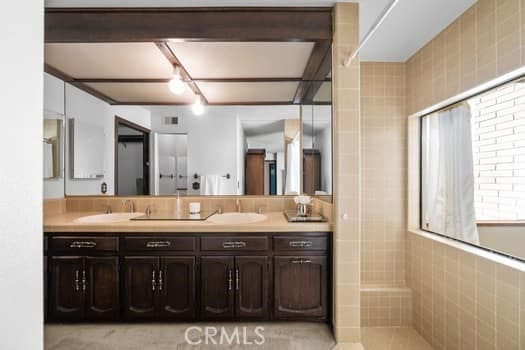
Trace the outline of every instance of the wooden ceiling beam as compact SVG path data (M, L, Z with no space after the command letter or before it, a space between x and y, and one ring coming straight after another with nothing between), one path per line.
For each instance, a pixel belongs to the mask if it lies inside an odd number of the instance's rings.
M167 42L155 42L156 46L158 47L161 52L172 65L174 68L179 67L181 71L182 78L187 82L187 84L195 94L201 96L205 103L208 104L208 101L206 97L199 88L185 68L181 63L179 59L178 59L173 51L169 46Z
M332 8L291 8L287 7L277 8L252 8L46 8L45 13L45 43L136 42L155 42L173 39L207 41L307 41L332 40Z

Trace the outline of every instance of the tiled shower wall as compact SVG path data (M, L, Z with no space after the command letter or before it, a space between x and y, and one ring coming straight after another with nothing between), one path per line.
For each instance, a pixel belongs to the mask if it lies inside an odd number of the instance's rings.
M407 282L413 293L413 315L415 328L437 349L525 349L525 273L515 270L472 253L467 252L410 232L407 241ZM415 113L520 67L525 64L525 0L479 0L475 4L407 61L407 115Z
M475 4L407 61L407 101L408 115L417 112L478 85L502 75L525 64L525 0L479 0Z
M405 63L389 63L361 62L361 112L362 120L361 129L363 150L362 197L363 225L361 247L361 281L362 285L378 284L392 286L405 286L405 254L406 218L407 124L405 102Z
M361 271L361 325L365 327L388 326L408 326L412 324L411 290L405 287L406 200L407 140L405 63L361 62L361 134L363 160L362 165L362 202Z
M512 350L525 349L525 273L475 255L415 234L409 234L407 247L408 271L407 278L413 290L413 309L414 325L419 333L436 349L473 349Z

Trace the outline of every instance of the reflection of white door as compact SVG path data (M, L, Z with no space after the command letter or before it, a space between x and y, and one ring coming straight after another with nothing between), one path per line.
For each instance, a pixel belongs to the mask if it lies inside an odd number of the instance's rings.
M188 181L187 174L187 134L156 134L155 151L157 162L157 174L155 175L159 195L170 195L179 192L184 194L187 190L187 185Z

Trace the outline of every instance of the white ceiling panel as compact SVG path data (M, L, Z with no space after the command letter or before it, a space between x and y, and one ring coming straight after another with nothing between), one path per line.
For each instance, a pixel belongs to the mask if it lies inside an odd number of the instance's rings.
M197 84L199 88L206 97L210 103L249 103L257 102L261 103L272 102L288 102L292 101L298 86L299 82L257 83L207 83L201 82Z
M293 78L298 78L302 76L315 43L301 42L170 42L169 46L192 78L251 78L255 77L262 78L274 77Z
M183 95L174 95L169 89L168 84L164 83L89 83L88 86L121 103L153 103L151 104L158 103L191 104L195 101L195 94L188 88Z
M45 62L55 68L74 78L170 78L173 73L173 67L160 51L154 43L69 43L65 44L45 44Z

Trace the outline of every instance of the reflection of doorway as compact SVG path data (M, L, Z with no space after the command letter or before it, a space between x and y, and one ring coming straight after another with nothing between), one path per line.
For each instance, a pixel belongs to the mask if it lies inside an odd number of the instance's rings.
M154 173L158 180L155 184L159 195L172 195L177 193L184 194L188 194L188 160L187 156L188 150L188 134L155 134L156 140L155 144L154 157L156 164Z
M149 142L150 130L141 126L116 116L115 117L115 176L115 195L146 195L150 194L149 187L149 168L150 164L149 159Z

